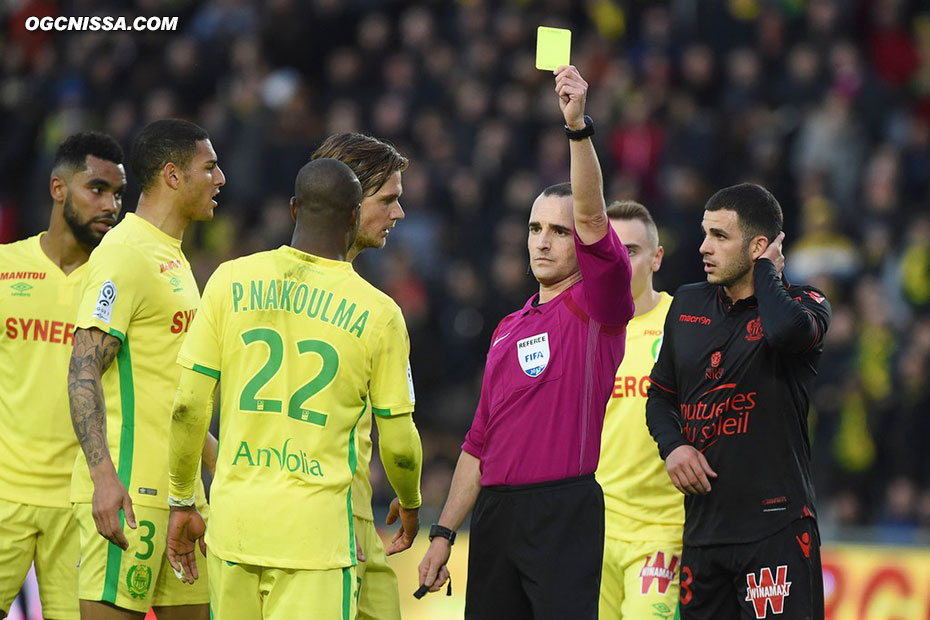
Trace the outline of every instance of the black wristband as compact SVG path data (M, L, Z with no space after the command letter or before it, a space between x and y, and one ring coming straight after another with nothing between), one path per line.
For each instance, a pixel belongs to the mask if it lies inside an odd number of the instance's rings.
M450 546L453 545L456 537L456 532L439 524L435 524L431 526L429 534L429 539L430 543L436 536L448 539Z
M578 130L572 130L566 125L563 126L567 137L571 140L578 141L588 138L595 134L593 119L589 116L585 115L584 117L585 128Z

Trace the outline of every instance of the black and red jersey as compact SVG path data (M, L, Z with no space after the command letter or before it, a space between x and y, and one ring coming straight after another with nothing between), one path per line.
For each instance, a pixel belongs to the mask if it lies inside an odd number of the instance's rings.
M686 517L683 543L694 546L751 542L769 536L797 518L814 515L808 424L809 396L831 314L829 303L821 292L809 286L786 285L769 259L756 262L754 273L754 296L732 303L721 286L704 283L685 285L678 289L666 319L663 345L651 375L646 420L663 459L675 448L688 442L703 453L718 476L711 480L711 493L685 497Z

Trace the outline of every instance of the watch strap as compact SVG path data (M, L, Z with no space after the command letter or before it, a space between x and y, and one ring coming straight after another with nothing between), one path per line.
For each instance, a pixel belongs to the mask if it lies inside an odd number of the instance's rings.
M563 126L567 137L571 140L575 140L576 141L585 139L591 137L595 133L593 120L590 116L586 115L582 118L584 118L585 127L578 130L572 130L566 125Z
M438 524L435 524L431 526L429 534L429 540L432 541L436 536L445 538L449 541L450 545L454 544L456 536L456 532L448 528Z

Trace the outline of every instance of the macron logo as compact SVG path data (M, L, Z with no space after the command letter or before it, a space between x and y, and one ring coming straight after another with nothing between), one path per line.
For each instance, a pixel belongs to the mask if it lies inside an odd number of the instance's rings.
M679 322L698 324L704 326L711 325L711 318L701 315L700 316L696 315L681 314L679 317Z

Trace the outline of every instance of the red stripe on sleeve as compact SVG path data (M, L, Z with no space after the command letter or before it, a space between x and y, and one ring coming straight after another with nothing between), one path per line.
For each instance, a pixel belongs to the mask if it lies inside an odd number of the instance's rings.
M672 394L676 394L677 392L663 386L654 380L655 379L650 378L651 384L656 386L665 391Z

